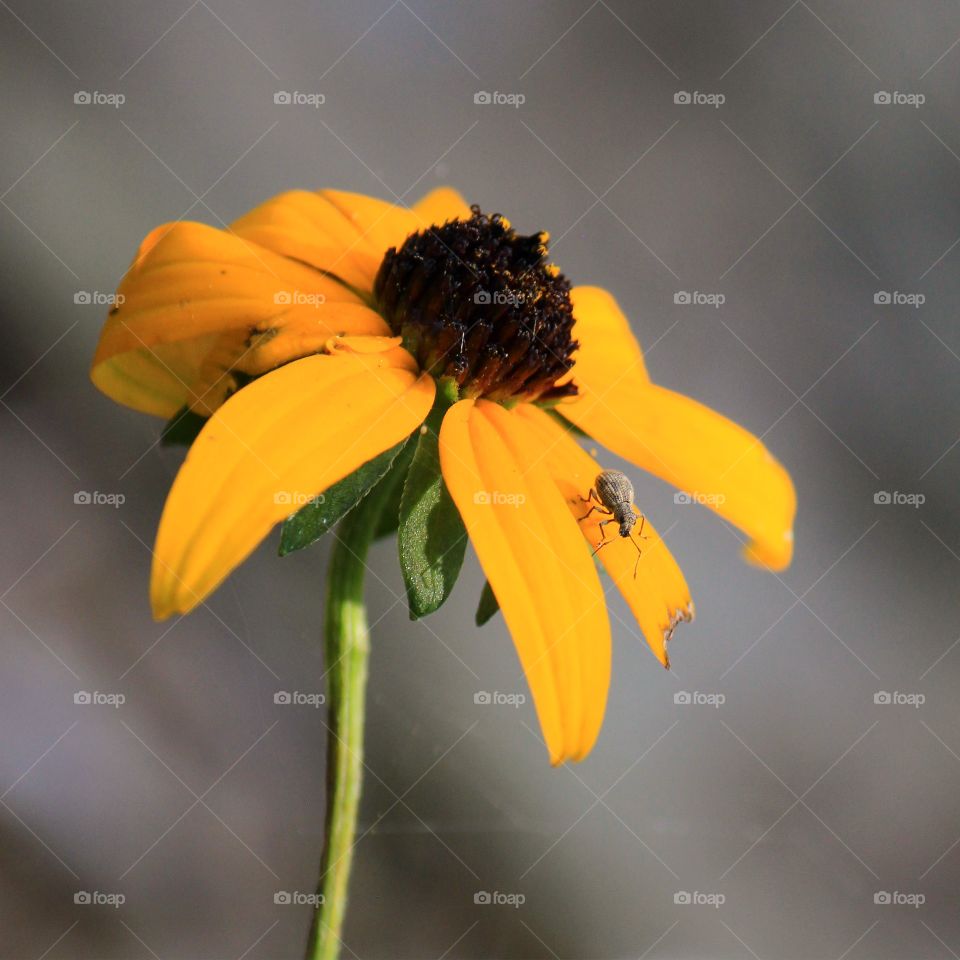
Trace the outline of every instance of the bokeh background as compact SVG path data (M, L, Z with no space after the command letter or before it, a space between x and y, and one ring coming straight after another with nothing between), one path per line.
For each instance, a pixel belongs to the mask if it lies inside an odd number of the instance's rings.
M325 712L273 703L276 690L323 691L320 636L327 543L280 561L273 538L194 616L155 625L147 607L150 544L180 453L156 446L159 424L100 397L86 377L105 306L141 237L157 223L187 217L220 226L284 188L335 186L406 203L444 182L525 230L550 229L556 262L576 281L609 286L631 318L657 380L720 409L761 436L792 472L799 492L796 563L780 577L743 566L734 530L655 480L634 474L640 503L666 535L691 584L699 618L675 639L671 673L656 665L619 598L611 595L615 669L606 723L595 752L579 767L549 768L531 707L476 705L476 692L527 693L501 617L479 632L472 621L483 578L472 555L450 602L427 622L409 622L393 544L374 549L369 597L374 628L366 784L344 958L949 958L960 954L960 631L958 481L960 469L960 121L960 7L938 2L516 2L159 0L148 4L0 0L4 148L0 160L3 530L0 558L0 813L2 956L21 958L299 958L310 909L274 903L275 892L312 892L323 836ZM274 104L276 91L324 94L322 107ZM74 704L77 691L124 695L122 707ZM78 491L123 495L122 507L74 503ZM75 904L81 891L123 895L123 906ZM523 95L521 106L474 103L478 91ZM74 103L79 92L124 95L122 106ZM475 904L481 890L524 898L521 906ZM710 296L721 305L675 303L681 292ZM712 697L721 706L675 703L681 693Z

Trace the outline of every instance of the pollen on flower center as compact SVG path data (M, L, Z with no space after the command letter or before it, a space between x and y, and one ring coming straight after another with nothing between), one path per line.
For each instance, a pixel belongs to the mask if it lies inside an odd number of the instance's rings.
M472 218L452 221L409 236L400 248L389 249L377 273L374 290L379 310L423 368L436 377L450 377L457 383L462 397L482 397L493 400L553 401L577 393L573 382L557 384L571 368L578 343L572 339L573 318L569 282L547 259L547 239L544 233L521 237L500 214L485 215L474 205Z

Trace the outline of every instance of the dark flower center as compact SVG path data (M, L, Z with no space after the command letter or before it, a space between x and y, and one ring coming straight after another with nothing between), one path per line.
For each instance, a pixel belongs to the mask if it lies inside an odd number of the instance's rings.
M470 220L454 220L408 237L401 247L389 249L376 276L374 292L381 313L422 367L436 377L454 379L462 397L482 397L497 401L554 401L577 393L574 383L556 384L573 366L572 356L578 345L570 336L574 322L569 282L547 259L546 235L519 236L499 213L487 217L475 205Z

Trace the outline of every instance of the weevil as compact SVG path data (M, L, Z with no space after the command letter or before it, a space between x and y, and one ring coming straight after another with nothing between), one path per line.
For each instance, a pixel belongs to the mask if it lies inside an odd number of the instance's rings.
M612 523L617 523L620 537L630 539L638 553L633 576L636 578L642 550L631 534L635 525L640 520L640 527L637 536L642 538L645 521L644 515L634 510L633 505L634 490L630 479L623 472L612 470L603 470L597 477L586 498L580 498L583 503L592 503L590 508L580 521L587 519L595 511L607 517L599 522L601 541L594 550L592 556L596 555L602 547L617 538L605 539L604 527Z

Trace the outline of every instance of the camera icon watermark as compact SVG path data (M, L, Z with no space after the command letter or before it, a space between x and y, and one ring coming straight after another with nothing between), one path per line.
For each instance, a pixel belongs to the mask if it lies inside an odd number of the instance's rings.
M705 306L710 306L717 309L725 303L726 299L725 295L721 293L710 293L698 291L676 291L673 295L673 304L678 305Z
M274 504L281 506L287 506L298 509L307 505L322 505L325 501L325 496L323 493L309 494L299 491L280 490L274 492L273 499Z
M478 305L497 305L520 306L528 299L521 293L508 290L499 290L493 291L480 289L474 292L473 297L473 302Z
M316 907L324 904L325 900L323 894L317 893L306 893L298 891L276 891L273 895L273 901L275 905L307 905Z
M898 891L876 891L873 896L874 905L904 906L912 906L915 910L925 904L926 898L924 894L920 893L909 893Z
M110 906L116 909L124 904L126 900L126 896L121 893L107 893L99 891L76 891L73 895L73 903L76 905L99 905Z
M525 895L521 893L508 893L497 891L476 891L473 896L473 901L475 905L498 905L511 906L516 909L523 905L526 901Z
M274 293L273 299L274 305L285 306L295 305L318 306L323 305L326 301L326 296L321 293L305 293L298 290L279 290Z
M873 496L873 500L876 505L901 505L910 506L916 509L923 505L926 500L926 496L921 493L908 493L897 491L876 491Z
M723 905L727 899L723 893L711 893L696 891L676 891L673 896L673 901L675 905L683 905L710 906L716 909Z
M718 506L723 504L726 500L726 494L715 492L698 492L690 493L683 491L676 491L673 496L674 503L680 505L696 504L710 506Z
M477 705L493 705L498 706L503 705L517 708L526 703L526 695L521 693L502 693L498 691L489 692L487 691L476 691L473 696L473 702Z
M873 96L873 102L877 105L897 105L910 106L914 108L918 108L926 102L926 98L924 94L918 93L906 93L898 91L876 91Z
M79 105L110 106L117 109L126 102L126 96L121 93L106 93L98 91L76 91L73 96L73 101L75 105Z
M926 703L926 696L921 693L909 693L898 691L876 691L873 696L873 703L876 705L888 705L909 706L918 709Z
M479 490L474 493L473 502L477 505L483 506L498 505L519 507L526 503L526 495L519 492L511 492Z
M674 693L673 700L675 705L686 705L709 706L717 709L726 702L726 698L725 694L719 693L710 693L698 691L678 691Z
M924 304L926 300L926 296L921 293L908 293L897 291L875 291L873 298L874 305L886 305L909 306L917 309Z
M508 93L497 91L476 91L473 96L473 102L477 105L504 105L518 108L524 104L526 100L525 94L519 93Z
M280 105L309 106L317 109L326 102L325 94L296 91L276 91L273 95L273 104Z
M325 695L322 693L310 693L298 691L276 691L273 696L273 702L278 705L309 706L317 709L325 703Z
M125 301L125 295L114 293L106 293L99 291L76 291L73 296L73 301L75 305L96 305L113 307L122 305Z
M126 702L126 698L125 694L119 693L111 693L96 691L91 692L82 690L74 692L73 701L75 705L109 706L114 708L118 708Z
M710 106L716 109L723 105L726 101L726 96L721 93L707 93L699 91L676 91L673 96L673 103L679 105L693 105Z

